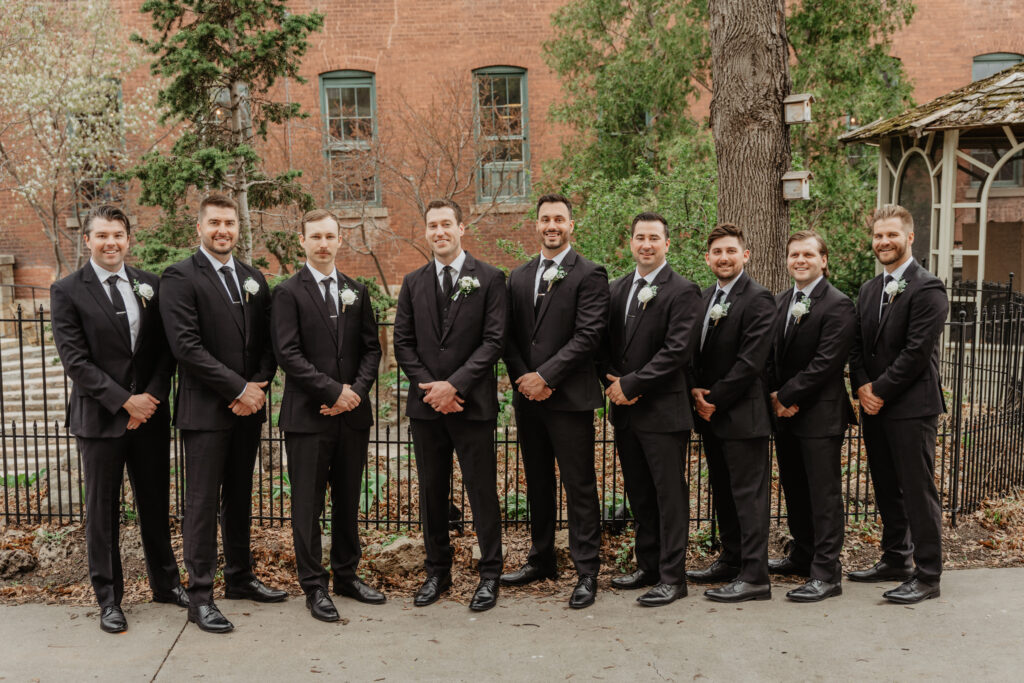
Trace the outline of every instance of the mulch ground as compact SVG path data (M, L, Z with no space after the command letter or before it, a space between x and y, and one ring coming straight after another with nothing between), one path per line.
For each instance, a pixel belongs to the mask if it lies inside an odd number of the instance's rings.
M69 550L66 559L0 582L0 603L13 604L32 602L77 605L94 605L86 561L84 528L77 524L60 528L34 525L0 528L0 550L18 548L34 554L33 541L37 533L62 536ZM985 502L979 510L959 519L955 529L947 524L944 530L945 569L1024 566L1024 494ZM289 527L253 527L253 545L259 578L294 595L301 595L295 576L295 564ZM127 525L122 530L122 556L126 580L124 604L146 603L151 598L136 530ZM847 569L868 567L878 559L881 526L870 520L848 525L842 560ZM467 604L478 582L471 558L475 537L471 532L461 535L453 533L454 558L452 598ZM605 533L602 544L602 567L599 585L607 590L610 578L633 569L631 531L616 535ZM395 598L411 597L424 577L420 573L407 576L385 575L376 572L365 559L360 568L365 580ZM565 552L560 558L560 578L508 591L543 598L566 599L575 582L575 574ZM516 568L524 562L531 542L525 526L507 529L503 540L506 551L505 567ZM707 537L706 527L692 534L688 561L690 567L706 567L718 553ZM364 548L379 547L394 539L395 532L372 530L363 531ZM782 556L788 539L785 527L771 527L770 555ZM180 564L181 552L180 527L172 527L173 545ZM214 594L218 596L223 580L218 576ZM403 534L415 538L417 532Z

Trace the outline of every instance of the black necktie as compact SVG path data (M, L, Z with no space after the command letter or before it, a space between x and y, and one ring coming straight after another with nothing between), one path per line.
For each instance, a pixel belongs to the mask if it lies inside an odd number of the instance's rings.
M321 280L324 290L325 301L331 318L336 319L338 315L338 310L336 297L332 296L330 286L333 281L333 277L328 277Z
M794 315L792 314L793 306L802 302L806 298L803 292L798 291L796 295L794 303L790 310L790 314L787 320L787 325L785 333L785 338L787 342L795 330L797 321Z
M712 302L708 309L707 313L708 317L707 324L704 335L701 342L701 348L702 348L709 334L717 321L710 319L710 311L714 306L719 304L725 295L724 289L718 289Z
M885 308L890 302L891 297L885 292L886 288L895 278L889 274L885 274L883 281L883 286L881 304L879 310L879 321L884 313Z
M627 338L631 337L639 320L640 312L643 308L639 298L640 292L647 284L646 279L640 279L635 285L635 291L629 305L631 309L627 316L626 332Z
M541 276L539 280L535 300L535 314L539 309L543 297L548 289L549 285L549 281L545 280L543 275L548 269L554 265L554 261L549 259L545 259L541 261L540 270Z
M443 267L441 277L441 285L439 307L439 311L442 322L446 320L449 309L452 302L452 296L454 288L454 269L451 265Z
M222 275L233 304L242 304L242 299L230 267L225 265L220 268L219 271Z
M125 303L121 294L117 287L118 275L111 275L106 281L109 288L110 299L123 332L125 333L126 338L130 345L131 339L130 327Z

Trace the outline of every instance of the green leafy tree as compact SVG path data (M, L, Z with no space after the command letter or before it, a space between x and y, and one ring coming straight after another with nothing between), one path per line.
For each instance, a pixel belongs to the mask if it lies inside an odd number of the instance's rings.
M167 81L159 96L163 124L178 127L177 136L170 151L153 151L129 174L141 180L141 203L163 208L165 219L157 231L162 239L172 235L172 246L181 242L182 206L190 190L221 189L229 191L239 204L240 244L238 255L249 262L253 252L254 212L292 204L302 211L312 207L312 199L296 181L301 172L292 169L272 174L263 164L259 148L271 127L305 115L299 104L274 100L274 85L284 76L305 83L298 70L308 46L308 34L323 28L323 14L292 14L283 0L145 0L141 10L151 15L155 37L132 36L154 56L151 72ZM285 259L294 257L294 241L276 234Z

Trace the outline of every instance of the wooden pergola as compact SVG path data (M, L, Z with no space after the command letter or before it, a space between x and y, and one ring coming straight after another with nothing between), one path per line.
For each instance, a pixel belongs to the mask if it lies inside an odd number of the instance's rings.
M874 144L880 147L877 186L877 204L894 203L904 205L915 217L914 255L920 263L947 282L982 283L985 279L1005 281L1015 272L1019 283L1024 264L1024 70L1023 63L891 118L879 120L850 131L840 137L841 142Z

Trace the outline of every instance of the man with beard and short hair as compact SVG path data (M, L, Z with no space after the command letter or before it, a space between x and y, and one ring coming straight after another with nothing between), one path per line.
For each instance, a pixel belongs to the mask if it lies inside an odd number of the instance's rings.
M840 555L845 535L841 483L841 448L848 424L856 422L845 383L844 370L854 337L855 317L853 302L828 282L828 249L822 237L811 230L793 233L787 241L787 268L795 284L777 295L776 330L768 363L769 386L776 419L776 453L787 506L787 521L794 541L788 557L769 561L769 573L800 575L810 580L785 595L797 602L814 602L842 594Z
M180 365L174 419L184 441L186 467L185 513L183 526L185 564L189 574L190 619L203 631L225 633L234 628L214 604L212 589L217 568L217 523L219 518L225 558L225 598L273 602L285 600L286 592L266 587L252 572L254 561L250 548L251 502L253 474L265 412L265 390L277 370L270 338L270 291L261 272L231 256L239 236L238 213L234 200L222 194L211 194L201 201L196 229L202 245L194 255L170 266L163 272L161 313L170 346Z
M371 605L385 603L385 596L360 580L356 573L361 554L357 523L361 485L373 416L369 395L382 356L373 309L366 286L339 272L334 264L340 244L338 221L329 211L313 210L301 218L299 241L306 255L305 267L274 288L271 326L276 358L286 377L278 424L285 434L292 506L292 529L298 577L312 616L327 623L341 619L327 591L329 574L322 565L320 518L329 482L331 491L330 562L334 577L334 592Z
M594 358L601 348L608 317L609 293L606 269L580 256L569 244L574 228L570 201L562 195L552 194L538 198L536 229L541 241L541 254L512 272L509 279L510 331L505 362L517 390L513 399L519 440L522 448L531 516L532 545L525 566L500 578L504 585L517 586L557 576L554 536L557 517L555 468L556 462L568 503L569 549L579 578L568 604L575 609L592 605L596 596L601 532L594 463L594 411L605 404Z
M775 301L770 293L743 271L750 255L742 229L726 222L717 226L708 236L706 260L718 282L703 292L704 316L700 346L692 365L693 379L691 392L697 417L696 428L702 434L722 546L720 557L706 570L686 572L689 579L698 582L729 581L727 586L706 590L705 596L720 603L771 599L767 557L769 514L769 460L768 439L771 429L764 372L774 323Z
M636 599L644 606L666 605L686 595L685 566L689 526L689 492L685 472L690 431L693 424L685 371L692 355L702 308L698 286L674 272L666 260L670 244L666 219L657 213L647 212L637 215L632 222L630 245L637 269L612 283L606 393L612 403L611 417L627 495L635 521L637 572L612 579L612 586L622 589L651 588Z
M495 486L497 477L494 438L498 411L497 384L493 365L501 357L506 335L507 298L503 271L472 257L460 244L465 231L461 207L452 200L431 200L425 213L425 238L434 258L426 265L406 275L399 294L394 333L395 357L410 383L407 408L414 445L424 532L427 577L413 599L416 606L431 605L450 587L453 555L448 532L453 449L458 457L464 485L468 494L481 555L478 566L480 579L469 609L480 612L496 606L502 562L500 510Z
M911 249L914 239L913 217L904 207L886 204L875 211L869 220L873 250L884 272L861 286L858 296L856 338L850 357L851 386L856 390L861 408L862 429L877 506L883 523L881 560L867 570L849 572L850 580L867 582L901 580L903 584L882 594L889 601L909 605L938 596L942 568L941 509L934 479L934 466L938 415L946 411L939 375L939 342L948 312L948 301L943 283L915 262Z
M122 632L128 627L120 606L124 587L119 545L120 492L126 466L133 491L153 600L188 608L188 597L181 585L169 531L170 432L168 398L175 364L165 337L159 311L161 295L157 276L125 264L130 242L130 222L122 210L109 204L91 209L82 232L91 258L84 267L51 286L51 310L54 339L67 377L73 382L66 425L79 444L85 481L86 539L90 579L101 610L100 625L105 632Z

